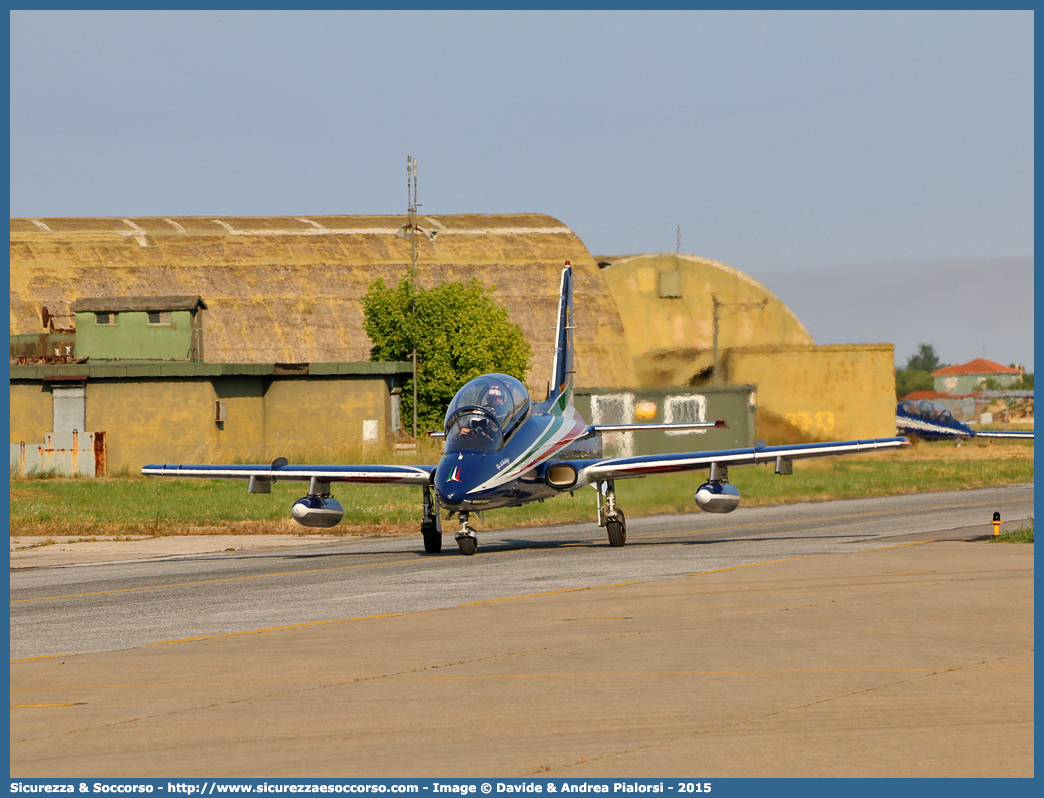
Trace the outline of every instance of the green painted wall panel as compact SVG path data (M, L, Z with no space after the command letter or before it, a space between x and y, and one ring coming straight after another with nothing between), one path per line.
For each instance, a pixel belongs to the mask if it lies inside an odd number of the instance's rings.
M186 311L170 311L170 325L154 325L148 323L148 312L121 311L115 324L98 324L95 312L76 313L76 349L78 358L107 359L158 359L189 360L191 356L192 340L192 312Z
M649 389L586 389L576 391L574 404L587 423L654 423L725 419L729 428L679 433L660 431L641 431L629 433L611 433L603 435L603 451L606 456L626 456L747 447L753 445L755 432L755 406L752 401L755 385L733 385L720 387Z

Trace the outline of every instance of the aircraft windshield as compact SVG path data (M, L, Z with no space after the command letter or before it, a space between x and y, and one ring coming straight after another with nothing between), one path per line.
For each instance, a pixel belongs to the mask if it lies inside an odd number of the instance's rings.
M445 424L446 434L446 452L461 448L486 449L497 449L503 444L503 440L528 413L530 402L528 393L524 385L515 378L501 374L493 374L479 377L465 384L456 394L447 411ZM477 445L478 438L472 436L473 432L484 426L483 418L495 427L495 433L482 434L483 440L492 442L485 445Z
M446 451L450 452L465 449L484 451L497 451L503 443L503 435L498 424L488 413L480 411L463 411L454 419L446 433Z
M459 410L468 407L484 408L493 414L502 428L507 427L509 422L528 408L529 396L521 382L507 375L495 374L481 376L465 384L456 394L447 411L446 418L447 425Z

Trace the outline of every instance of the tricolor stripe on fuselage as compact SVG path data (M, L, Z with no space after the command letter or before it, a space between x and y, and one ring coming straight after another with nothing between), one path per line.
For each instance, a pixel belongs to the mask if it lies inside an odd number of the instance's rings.
M574 411L567 415L551 414L550 422L529 448L508 468L475 487L470 493L475 493L501 486L513 481L526 472L549 459L562 449L586 434L588 426Z
M897 416L896 420L897 430L912 433L935 435L946 437L971 437L975 434L972 430L949 426L933 422L927 419L908 416Z

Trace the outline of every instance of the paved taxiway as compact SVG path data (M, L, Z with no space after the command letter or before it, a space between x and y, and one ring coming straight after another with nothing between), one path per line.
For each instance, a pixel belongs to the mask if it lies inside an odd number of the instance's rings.
M923 542L985 535L995 509L1011 524L1032 515L1033 485L1004 488L736 511L733 515L633 519L624 550L610 550L594 525L481 534L479 556L424 556L415 538L330 543L250 554L243 552L12 571L12 658L12 662L11 775L506 775L748 775L1032 775L1032 546Z

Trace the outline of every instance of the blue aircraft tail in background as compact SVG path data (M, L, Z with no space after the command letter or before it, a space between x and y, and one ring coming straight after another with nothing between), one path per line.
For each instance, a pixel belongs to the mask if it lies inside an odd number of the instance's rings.
M560 412L572 404L574 367L573 336L573 278L571 264L567 261L562 274L555 340L555 352L548 401Z

